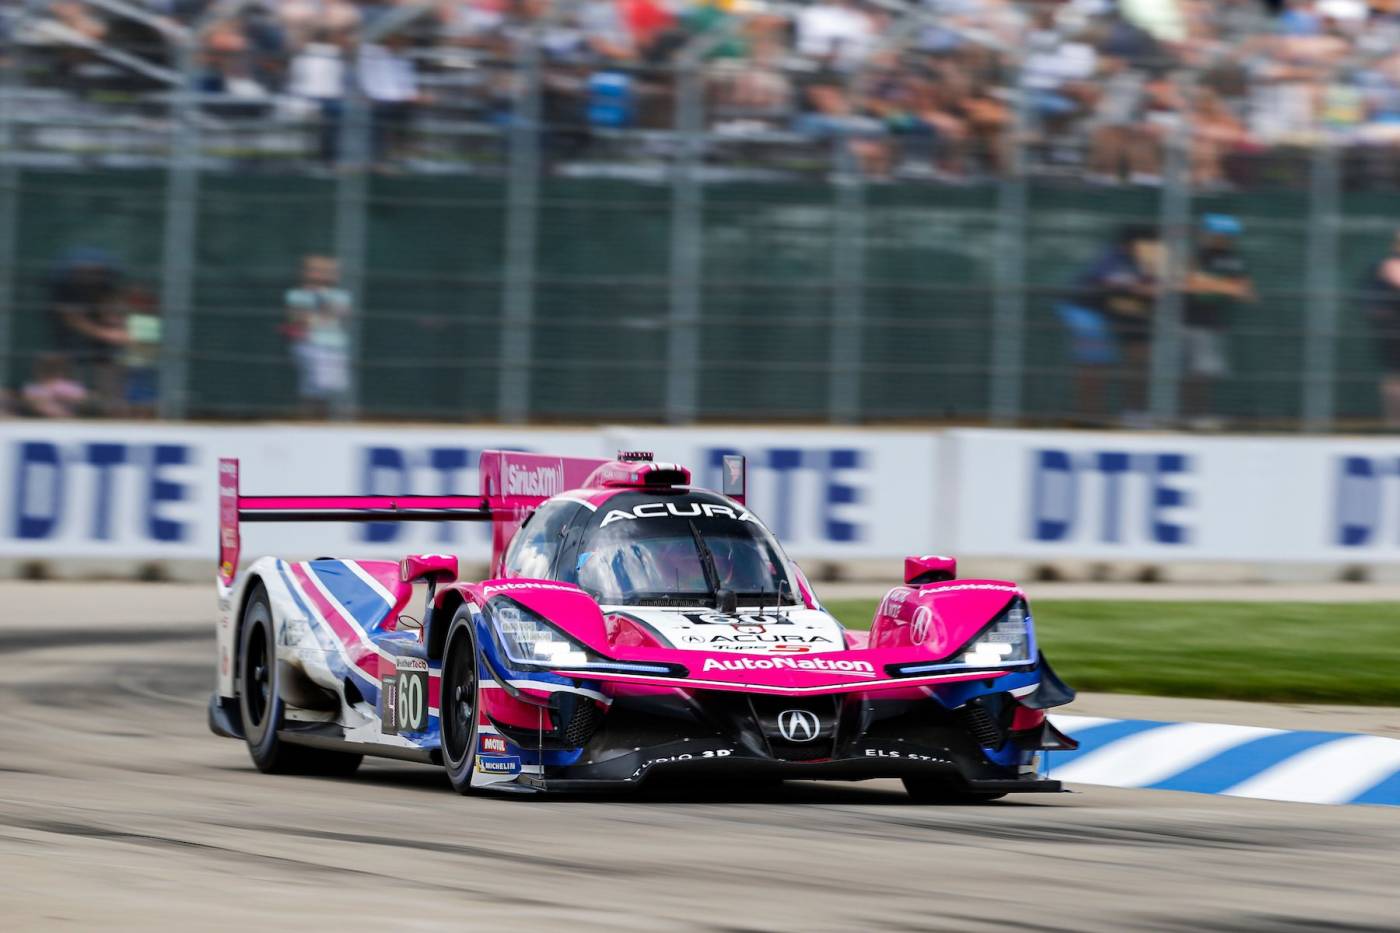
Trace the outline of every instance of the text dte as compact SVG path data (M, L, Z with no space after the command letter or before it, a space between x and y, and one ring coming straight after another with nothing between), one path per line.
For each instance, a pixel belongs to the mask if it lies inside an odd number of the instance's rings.
M1116 544L1142 543L1177 546L1190 544L1192 528L1187 521L1195 504L1188 488L1194 467L1189 455L1169 453L1043 449L1031 452L1029 536L1035 541Z
M176 444L128 444L114 441L64 444L37 440L16 442L11 449L11 501L14 506L8 534L14 539L39 540L85 538L92 541L135 540L178 542L187 540L191 522L178 517L178 504L191 500L189 469L198 461L193 447Z
M1400 458L1348 455L1335 460L1333 542L1345 548L1363 548L1400 543L1400 500L1395 496L1400 487Z

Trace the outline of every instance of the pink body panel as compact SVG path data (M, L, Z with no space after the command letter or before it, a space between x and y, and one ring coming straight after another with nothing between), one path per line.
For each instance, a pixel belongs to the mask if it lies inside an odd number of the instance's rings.
M957 672L893 678L886 673L886 665L926 662L941 657L931 644L898 643L861 645L859 634L846 651L793 655L754 655L661 647L640 637L619 636L623 630L615 620L610 623L593 599L578 586L553 581L506 579L451 587L478 604L496 596L506 596L543 616L604 658L624 663L682 665L690 674L685 679L638 672L585 670L557 670L563 676L605 683L613 695L680 689L707 689L785 695L812 695L854 692L916 691L922 687L1002 676L1004 672ZM987 624L1011 596L1004 584L987 584L997 588L972 590L979 596L963 599L968 637Z
M604 682L615 695L627 694L637 687L714 690L788 696L894 692L919 696L921 688L973 680L983 680L1004 676L1004 672L976 671L893 678L884 673L886 664L929 661L928 653L918 650L885 651L870 649L795 656L781 655L752 655L665 649L627 651L625 661L682 664L690 671L686 679L638 673L560 670L560 675Z
M878 648L920 647L935 659L945 658L965 644L993 619L1012 598L1023 595L1019 587L1004 581L978 580L962 580L892 588L881 602L871 626L870 646Z
M237 572L241 544L239 520L239 465L237 459L223 458L219 460L219 578L226 587L231 584Z

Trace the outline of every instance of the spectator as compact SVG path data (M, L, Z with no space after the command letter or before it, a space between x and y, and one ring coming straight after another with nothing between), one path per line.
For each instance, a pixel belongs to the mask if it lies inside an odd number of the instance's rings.
M84 371L101 406L110 410L118 408L122 398L120 354L129 341L119 305L121 273L112 257L100 250L81 248L71 252L60 262L49 283L52 335L51 349Z
M49 353L36 358L32 380L23 387L21 395L21 405L23 412L34 417L53 418L72 418L78 415L88 399L88 392L80 382L73 378L68 359L61 354Z
M420 99L417 73L413 60L407 52L408 39L401 33L389 36L382 44L366 44L359 50L358 77L361 89L370 103L373 126L373 154L375 163L383 166L389 158L402 155L414 106Z
M1253 149L1253 142L1243 122L1226 105L1219 94L1213 88L1201 87L1196 90L1192 118L1191 141L1191 170L1193 186L1200 191L1228 187L1226 176L1226 157L1234 153Z
M1074 300L1060 304L1058 312L1071 334L1073 360L1077 363L1076 386L1077 410L1093 415L1105 414L1104 404L1108 399L1106 378L1110 367L1117 367L1118 407L1131 420L1142 417L1146 401L1146 375L1149 365L1152 317L1159 288L1161 261L1161 243L1151 227L1132 225L1121 230L1115 243L1087 268L1078 279Z
M1205 419L1219 415L1215 406L1214 388L1230 371L1227 339L1237 307L1256 300L1253 283L1237 245L1244 228L1234 216L1212 213L1201 217L1196 253L1187 278L1184 314L1182 357L1186 372L1184 407L1187 417Z
M623 4L620 0L585 0L577 9L576 16L587 50L602 64L634 61L638 56Z
M320 112L318 155L325 164L333 164L338 160L340 126L343 113L346 82L346 68L342 47L345 40L324 28L316 34L316 39L303 47L291 63L288 91L291 95L310 101Z
M136 287L127 291L125 298L126 312L125 319L128 342L124 362L126 374L125 397L127 415L154 416L158 396L158 374L162 328L158 299L148 288Z
M1373 266L1368 285L1368 314L1374 331L1382 375L1380 387L1380 398L1385 426L1389 428L1400 428L1400 230L1397 231L1392 242L1391 252Z
M799 53L816 60L825 67L846 71L856 68L874 51L877 41L875 24L872 18L851 0L817 0L801 9L796 18L796 48Z
M1091 122L1090 150L1088 178L1092 181L1112 184L1123 180L1125 171L1131 179L1148 179L1160 176L1160 158L1156 140L1143 124L1146 80L1141 70L1132 68L1126 60L1117 57L1104 59L1101 89Z
M352 312L352 296L339 287L339 264L334 258L320 255L310 255L303 258L301 284L287 293L285 303L288 314L287 330L292 342L292 352L299 374L299 392L308 417L323 418L329 415L332 407L343 400L349 388L349 337L346 330L347 319Z

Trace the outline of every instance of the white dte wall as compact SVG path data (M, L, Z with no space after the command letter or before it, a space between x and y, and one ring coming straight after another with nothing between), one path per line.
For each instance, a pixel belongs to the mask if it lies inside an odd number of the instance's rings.
M889 560L934 551L973 558L1037 561L1308 563L1328 565L1383 564L1400 560L1400 440L1255 437L1205 438L1186 435L974 430L913 431L758 428L531 430L270 425L225 427L16 421L0 424L0 559L214 560L216 520L215 462L221 455L241 458L244 493L475 493L479 451L497 446L596 457L638 447L690 466L700 485L718 486L718 465L724 453L742 452L750 459L750 504L799 559L833 561ZM481 525L394 525L245 526L245 558L263 553L395 557L417 550L449 551L484 561L488 534Z

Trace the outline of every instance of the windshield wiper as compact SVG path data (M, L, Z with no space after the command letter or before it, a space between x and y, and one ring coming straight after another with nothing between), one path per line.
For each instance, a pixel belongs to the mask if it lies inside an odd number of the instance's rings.
M715 603L715 608L720 608L719 601L720 580L713 554L696 524L692 519L687 522L701 559L702 569L704 573L709 591L709 595Z

